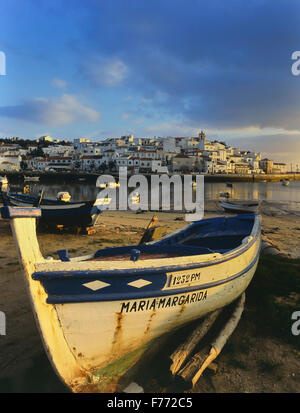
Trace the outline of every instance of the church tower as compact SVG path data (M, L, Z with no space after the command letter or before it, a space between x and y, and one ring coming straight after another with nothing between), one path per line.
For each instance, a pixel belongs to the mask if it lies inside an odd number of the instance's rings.
M205 150L206 136L204 132L202 130L199 134L200 141L199 144L200 150Z

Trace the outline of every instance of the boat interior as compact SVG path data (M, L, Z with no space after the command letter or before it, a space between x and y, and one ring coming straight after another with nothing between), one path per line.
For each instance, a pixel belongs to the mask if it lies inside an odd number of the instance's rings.
M255 214L244 214L231 217L221 217L198 221L158 241L146 244L120 247L105 248L97 251L93 256L88 258L89 261L103 261L130 260L134 261L146 259L157 259L174 257L216 253L225 253L240 246L244 238L250 235L254 224Z

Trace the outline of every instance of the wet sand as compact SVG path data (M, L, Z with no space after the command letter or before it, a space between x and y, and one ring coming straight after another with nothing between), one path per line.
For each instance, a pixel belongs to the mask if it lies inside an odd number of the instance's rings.
M1 251L0 256L0 310L6 314L6 335L0 335L0 392L69 392L56 376L46 356L37 330L17 258L15 247L7 221L0 220ZM43 255L57 257L56 251L60 249L69 249L69 256L83 255L95 252L98 249L109 246L136 244L141 238L147 225L154 214L158 216L158 225L165 226L168 233L186 225L183 213L156 213L151 211L138 214L130 211L105 211L101 217L96 234L88 235L77 235L69 233L56 233L50 234L38 232L38 237ZM300 258L300 203L270 202L263 201L261 205L261 211L263 236L288 256L292 258ZM264 391L271 392L300 392L299 381L292 381L281 386L270 381L264 386L258 382L253 384L249 378L248 388L250 392ZM217 201L208 201L205 206L205 217L228 216L219 205ZM226 371L223 376L218 375L215 387L217 392L240 391L230 390L228 383L234 379L229 377ZM300 357L284 347L282 352L290 355L290 362L291 375L295 370L300 371ZM238 388L232 382L232 390ZM205 386L197 391L206 391ZM263 345L269 345L267 338ZM149 383L148 392L152 388ZM237 377L238 382L243 379Z

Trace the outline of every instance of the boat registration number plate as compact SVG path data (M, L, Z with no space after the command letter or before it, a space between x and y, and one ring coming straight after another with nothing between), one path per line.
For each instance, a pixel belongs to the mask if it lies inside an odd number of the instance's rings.
M197 285L201 280L201 273L197 269L193 271L190 270L186 271L181 271L169 273L166 274L168 278L167 284L166 287L168 289L179 288L177 287L188 286Z

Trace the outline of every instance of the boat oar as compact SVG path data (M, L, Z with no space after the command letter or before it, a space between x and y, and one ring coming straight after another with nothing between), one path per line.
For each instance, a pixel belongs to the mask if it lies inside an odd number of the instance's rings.
M179 375L185 382L190 383L194 386L196 384L203 372L212 362L220 353L229 338L237 326L238 324L244 309L245 297L245 293L243 293L238 300L230 318L222 329L217 337L211 345L210 350L207 346L201 351L194 355L183 369L179 371Z

